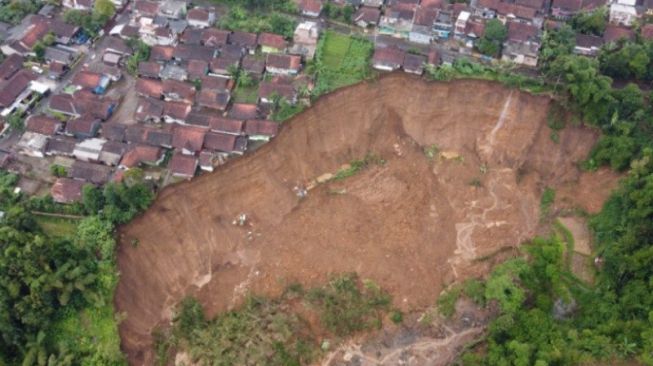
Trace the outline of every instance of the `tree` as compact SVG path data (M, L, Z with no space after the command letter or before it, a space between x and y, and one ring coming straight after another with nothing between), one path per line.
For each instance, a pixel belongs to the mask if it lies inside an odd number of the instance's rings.
M546 30L544 34L542 46L540 50L540 67L547 71L551 62L560 57L572 54L575 44L575 33L569 25L563 24L558 30Z
M50 166L50 172L53 176L58 177L63 177L67 176L67 172L66 168L60 165L54 164Z
M477 47L481 53L491 56L496 56L500 53L502 45L507 36L507 29L505 25L495 18L486 22L485 34L479 39Z
M583 34L601 36L605 30L607 22L607 9L601 8L591 12L581 12L572 19L571 24L573 29Z
M18 131L22 131L24 128L24 119L21 113L17 112L13 113L6 118L7 122L11 128Z
M103 19L106 21L115 15L115 6L111 0L96 0L93 7L93 16L99 19Z

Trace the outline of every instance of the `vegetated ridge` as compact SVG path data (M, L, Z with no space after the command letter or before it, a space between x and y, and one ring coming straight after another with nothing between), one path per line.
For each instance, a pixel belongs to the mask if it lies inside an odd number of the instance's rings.
M248 293L278 295L287 284L295 282L311 285L322 283L335 273L354 272L373 280L393 295L394 305L406 311L432 305L445 284L487 272L492 263L478 259L491 257L502 248L515 246L538 233L540 198L546 186L557 189L556 204L596 213L616 183L616 175L606 170L584 174L577 166L586 157L599 134L588 128L573 125L562 130L554 143L546 121L550 98L514 91L495 83L465 80L448 83L431 83L404 75L391 74L377 81L359 84L322 97L315 105L289 121L274 141L255 152L191 182L168 187L161 193L151 209L120 230L118 261L121 277L116 293L116 310L126 316L120 327L123 346L132 364L152 364L152 329L169 323L177 303L188 294L198 297L210 316L241 304ZM243 225L235 224L242 213L246 215ZM367 163L342 166L356 160Z

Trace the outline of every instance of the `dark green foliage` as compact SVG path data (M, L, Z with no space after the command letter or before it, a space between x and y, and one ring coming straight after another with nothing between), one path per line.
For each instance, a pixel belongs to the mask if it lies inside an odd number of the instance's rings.
M599 61L601 72L611 77L625 79L635 78L645 80L651 80L653 77L653 73L650 69L653 63L653 45L649 42L639 43L628 41L622 41L615 45L609 45L604 47L599 55Z
M576 32L591 35L602 36L607 24L607 9L602 8L591 12L581 12L571 20L571 25Z
M575 44L575 31L568 25L564 24L557 30L545 30L542 45L540 52L539 66L545 71L547 70L551 62L561 56L572 54Z
M148 60L150 53L150 47L142 41L138 39L132 38L127 41L127 45L135 52L127 59L126 67L129 73L133 75L137 75L138 71L138 66L139 62Z
M390 296L372 282L361 283L355 274L350 274L332 279L329 284L321 288L314 288L307 293L307 299L317 310L324 325L331 331L339 336L347 336L361 331L380 327L382 312L387 311L390 304Z
M24 124L24 116L20 113L14 112L7 117L6 120L10 127L15 130L20 131L24 130L25 125Z
M275 6L256 6L252 8L232 5L226 15L220 19L220 26L225 29L252 32L268 32L280 34L287 38L292 38L297 22L291 17L272 10ZM284 7L291 5L283 5Z
M398 324L402 323L403 321L403 313L400 311L402 310L394 309L390 314L390 318L393 323Z
M354 14L355 10L351 5L339 6L333 4L333 3L328 2L324 4L322 12L323 15L330 19L348 23L352 22L352 15Z
M549 215L551 206L554 202L555 198L555 190L549 187L545 187L545 188L542 194L540 204L540 213L542 217L545 217Z
M497 56L501 51L502 45L507 36L507 27L500 21L496 19L491 19L486 23L485 34L478 40L477 47L480 52L486 55L493 56Z
M36 13L41 6L42 2L39 0L13 0L11 1L3 1L0 7L0 21L12 24L17 24L21 22L25 16L29 14Z
M67 176L67 172L66 168L60 165L54 164L50 166L50 171L53 176L58 177L63 177Z

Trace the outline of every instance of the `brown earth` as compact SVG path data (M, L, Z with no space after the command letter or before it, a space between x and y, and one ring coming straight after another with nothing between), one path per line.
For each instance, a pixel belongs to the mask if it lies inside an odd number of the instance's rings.
M585 174L578 170L577 163L586 157L598 134L584 127L569 127L560 132L559 144L552 142L546 122L549 98L522 93L490 82L468 81L433 83L395 73L372 83L364 83L327 95L306 111L284 125L279 137L254 153L228 163L215 172L165 189L147 212L120 230L119 267L121 275L115 298L117 310L127 316L120 326L123 347L132 365L152 364L151 330L169 321L175 304L186 295L197 296L211 315L238 305L249 292L276 296L290 282L298 281L308 286L324 282L331 274L355 271L393 293L395 305L405 310L423 309L433 304L443 287L455 280L485 273L489 264L481 260L506 247L515 247L538 232L540 195L545 186L563 189L566 206L596 211L618 178L612 173ZM376 164L347 179L315 185L304 198L297 197L296 188L310 187L317 177L336 172L342 165L372 152L386 160L385 164ZM429 160L423 148L436 145L441 153ZM237 216L244 213L248 218L246 226L233 225ZM593 190L578 185L586 181ZM138 239L138 246L129 244Z

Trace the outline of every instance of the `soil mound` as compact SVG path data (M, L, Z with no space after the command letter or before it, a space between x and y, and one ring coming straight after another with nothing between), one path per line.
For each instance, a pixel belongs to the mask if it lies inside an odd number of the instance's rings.
M538 232L540 196L546 186L564 190L562 206L596 211L614 185L617 176L605 171L592 175L580 172L577 163L586 157L598 134L584 127L568 127L561 131L558 143L552 141L546 119L550 99L519 92L494 83L475 81L432 83L404 75L392 74L370 83L363 83L323 97L312 107L286 124L276 139L252 154L233 161L211 174L165 189L149 211L120 230L119 268L121 275L115 298L117 310L126 316L120 327L123 346L132 364L152 364L151 332L155 326L169 322L175 304L186 295L198 296L210 315L238 305L248 293L276 295L292 281L312 285L325 282L331 274L354 271L379 283L394 296L395 305L407 310L431 306L444 286L454 280L484 273L490 264L484 259L506 247L515 247ZM371 155L378 157L365 168L347 178L320 183L353 160ZM244 225L233 224L241 213L248 217Z

